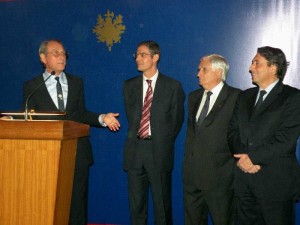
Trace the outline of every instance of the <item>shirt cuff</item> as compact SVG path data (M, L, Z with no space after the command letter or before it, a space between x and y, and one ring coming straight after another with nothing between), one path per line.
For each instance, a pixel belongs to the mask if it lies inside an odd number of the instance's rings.
M108 126L103 122L103 116L106 114L100 114L98 119L101 126L106 127Z

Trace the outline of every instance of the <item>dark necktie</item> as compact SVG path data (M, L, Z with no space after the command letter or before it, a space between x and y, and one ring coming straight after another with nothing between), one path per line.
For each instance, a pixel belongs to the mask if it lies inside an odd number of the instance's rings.
M63 94L61 85L59 81L59 77L55 77L55 78L57 81L56 87L57 91L58 107L59 111L64 111L64 105Z
M142 110L142 115L138 132L138 136L143 139L147 137L149 134L150 117L150 113L153 97L153 92L151 84L152 81L150 80L146 80L148 84L148 87L144 101L144 104Z
M208 93L207 91L207 94L205 102L200 114L198 119L196 123L198 127L200 126L207 115L209 108L210 101L210 97L213 93L209 91Z
M259 98L254 108L254 112L256 112L261 105L263 101L263 97L267 92L265 90L261 90L259 96Z

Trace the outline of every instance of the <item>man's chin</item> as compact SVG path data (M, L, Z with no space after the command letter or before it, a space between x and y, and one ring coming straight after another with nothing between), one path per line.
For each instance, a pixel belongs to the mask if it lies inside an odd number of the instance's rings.
M252 84L256 86L258 86L258 85L252 78Z

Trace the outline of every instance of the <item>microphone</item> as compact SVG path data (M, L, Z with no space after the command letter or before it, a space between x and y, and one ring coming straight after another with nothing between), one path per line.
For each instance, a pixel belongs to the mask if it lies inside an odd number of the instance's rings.
M28 102L29 100L32 96L45 82L53 75L55 75L55 71L52 71L50 75L36 88L27 96L25 103L25 121L29 120L28 119Z

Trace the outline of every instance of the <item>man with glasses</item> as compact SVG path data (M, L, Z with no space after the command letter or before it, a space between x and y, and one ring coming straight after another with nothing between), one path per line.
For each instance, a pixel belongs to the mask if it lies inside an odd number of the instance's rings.
M174 157L174 146L175 140L182 126L184 115L184 100L185 96L180 82L162 74L158 71L157 66L160 56L160 49L158 44L152 41L144 41L139 44L135 55L134 55L138 71L143 74L124 81L124 94L125 106L128 123L128 129L127 138L124 151L124 169L127 173L131 220L131 225L146 225L148 214L148 198L149 188L151 189L154 211L154 220L156 225L172 225L171 179Z
M66 65L67 55L62 43L57 40L49 40L41 43L39 50L40 60L45 69L44 73L29 81L25 82L23 88L24 105L28 103L28 109L33 109L36 111L65 111L66 115L64 119L78 122L88 124L92 126L101 127L107 126L110 130L115 131L119 130L120 125L116 117L120 114L116 113L99 114L92 112L86 110L83 91L83 82L81 78L67 74L64 71ZM74 176L70 215L70 225L86 225L87 221L87 200L88 182L89 166L93 163L93 159L91 147L88 137L79 138L77 145L77 151ZM60 93L57 92L60 88Z

